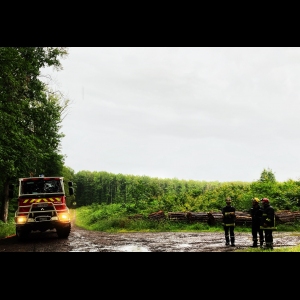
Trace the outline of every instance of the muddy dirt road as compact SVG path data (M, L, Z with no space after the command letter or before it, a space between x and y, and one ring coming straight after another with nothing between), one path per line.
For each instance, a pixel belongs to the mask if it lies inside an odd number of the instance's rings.
M73 225L70 235L67 239L59 239L56 234L55 230L42 233L32 232L27 242L18 242L16 236L0 239L0 252L230 252L247 248L252 244L251 233L240 233L236 232L236 247L225 246L224 241L224 235L222 232L216 233L205 233L201 232L197 233L173 233L169 232L163 233L118 233L114 234L101 232L89 231L79 228ZM279 247L292 246L300 244L300 233L274 232L274 248Z

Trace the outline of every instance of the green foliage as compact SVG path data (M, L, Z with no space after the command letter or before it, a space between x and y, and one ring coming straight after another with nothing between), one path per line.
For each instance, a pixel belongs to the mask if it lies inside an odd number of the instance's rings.
M64 166L63 165L62 173L61 173L64 178L64 189L66 192L66 201L67 205L69 208L73 208L76 207L76 192L77 188L75 183L74 182L74 170L68 167ZM74 194L75 195L70 196L68 193L69 188L68 183L69 181L73 182Z
M55 47L0 47L0 141L0 184L2 188L0 196L1 206L0 220L7 221L9 201L6 187L11 183L17 183L18 177L27 177L31 173L36 176L40 174L58 175L62 172L64 157L59 153L60 142L64 135L59 132L63 114L68 105L68 100L63 101L60 94L49 90L40 78L40 68L51 66L58 70L62 68L59 59L67 56L67 49Z
M259 182L266 183L266 182L275 183L276 181L275 176L272 170L270 169L264 169L262 172L260 177Z
M155 232L175 232L180 231L197 232L201 231L202 232L208 231L209 232L222 232L223 228L220 223L214 226L211 226L206 223L194 222L196 223L190 223L182 221L173 221L166 219L157 221L157 220L148 219L146 214L140 218L130 218L127 211L123 210L122 206L117 204L111 205L97 205L83 206L76 209L76 225L87 229L108 232L128 232L132 231ZM300 222L296 222L293 224L279 224L277 227L279 231L293 231L298 232L300 229ZM236 226L235 231L238 232L247 232L251 235L251 227L240 226Z
M300 182L291 180L282 183L274 181L269 171L264 170L262 174L270 175L271 180L258 180L252 183L244 182L220 182L190 181L174 179L166 179L152 178L145 176L139 176L115 174L104 172L96 172L82 171L74 175L74 181L77 187L76 196L77 207L94 204L122 204L128 211L128 213L136 213L141 212L145 214L161 210L168 212L174 211L188 212L186 211L197 212L219 212L225 205L225 197L230 196L236 209L242 211L248 211L251 207L252 203L251 198L256 197L261 198L265 197L269 198L273 207L277 210L287 209L294 210L299 210L300 188Z
M61 114L66 107L66 103L61 105L59 102L60 97L56 94L48 91L45 84L39 79L40 69L45 66L53 66L57 68L61 67L57 57L68 55L65 48L21 47L0 47L0 124L2 129L0 135L1 144L0 151L1 152L0 167L2 178L14 178L28 176L30 171L39 172L43 172L45 165L55 165L57 158L53 161L53 155L58 153L57 150L62 135L58 133ZM48 164L51 160L52 164Z
M81 223L90 228L100 228L104 231L127 230L166 230L170 231L175 230L223 230L222 227L196 223L190 224L179 222L155 222L147 220L147 216L151 213L159 211L170 212L220 212L225 205L225 198L230 195L237 210L247 212L252 206L251 198L256 197L261 198L266 197L270 199L272 205L276 211L286 209L299 211L300 187L300 182L291 180L281 183L275 181L270 171L264 170L262 178L267 177L271 180L258 180L252 183L242 182L202 182L173 179L163 179L138 176L115 174L104 172L96 172L82 171L73 176L77 186L80 185L76 200L79 204L77 210L79 214ZM127 217L135 214L140 214L144 217L138 220L133 220ZM239 226L236 230L250 232L248 227ZM279 225L280 230L292 230L292 228ZM300 228L296 223L295 228Z
M7 222L6 223L0 220L0 238L4 238L12 235L15 234L15 225L12 218L9 218Z
M81 207L76 209L76 225L91 230L110 232L119 232L142 231L147 232L151 231L154 232L177 231L222 231L223 229L219 226L212 227L207 224L198 223L190 224L183 222L174 222L166 219L161 221L151 220L145 216L139 219L129 218L128 212L122 208L122 205L114 204L110 205L93 205Z

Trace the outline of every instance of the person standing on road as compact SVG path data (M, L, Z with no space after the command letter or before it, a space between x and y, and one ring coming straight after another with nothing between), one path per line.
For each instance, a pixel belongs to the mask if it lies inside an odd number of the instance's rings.
M251 222L252 235L253 245L250 247L258 247L258 234L259 236L260 245L261 249L263 247L264 239L264 234L262 229L260 229L261 224L262 210L261 205L260 207L259 202L260 200L256 197L255 196L252 200L252 207L250 210L251 217L252 223Z
M275 223L275 213L274 209L271 205L270 207L270 202L268 198L262 198L261 200L263 207L262 211L261 224L260 228L264 231L265 240L266 244L265 248L273 249L273 230L276 230Z
M228 246L229 244L229 236L230 238L231 246L235 247L235 236L234 232L236 215L235 214L236 209L231 204L231 198L229 197L227 197L225 201L226 201L226 206L222 208L223 222L223 226L225 234L225 241L226 241L225 245ZM230 237L229 235L230 233Z

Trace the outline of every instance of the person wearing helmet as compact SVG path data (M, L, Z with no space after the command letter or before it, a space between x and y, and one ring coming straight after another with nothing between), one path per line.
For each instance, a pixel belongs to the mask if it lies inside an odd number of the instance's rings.
M262 229L260 229L262 213L261 205L260 207L259 202L259 198L255 197L252 200L252 206L250 210L251 219L252 221L251 225L252 235L253 245L250 247L258 247L258 234L259 236L260 245L261 249L263 247L264 239L264 234Z
M222 224L224 229L225 235L225 245L228 246L229 244L229 235L230 233L230 238L231 246L235 247L235 236L234 232L236 215L235 214L236 209L231 204L231 198L229 197L227 197L225 201L226 201L226 205L222 210L223 222Z
M276 230L275 223L275 213L274 209L271 205L270 207L270 202L268 198L262 198L261 200L263 207L262 211L261 224L260 228L264 231L265 240L266 244L265 248L273 249L273 230Z

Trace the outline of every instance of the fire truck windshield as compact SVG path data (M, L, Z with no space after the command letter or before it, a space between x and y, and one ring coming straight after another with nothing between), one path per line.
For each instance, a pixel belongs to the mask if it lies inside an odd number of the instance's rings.
M58 193L62 192L61 180L35 180L29 181L22 181L21 184L21 194L27 194L54 193Z

